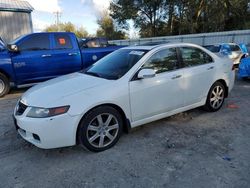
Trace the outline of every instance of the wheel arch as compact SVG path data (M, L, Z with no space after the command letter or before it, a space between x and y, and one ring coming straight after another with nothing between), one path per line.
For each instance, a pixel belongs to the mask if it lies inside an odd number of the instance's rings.
M10 82L12 80L11 76L5 71L4 70L0 68L0 73L4 74L9 80Z
M131 127L130 121L127 117L123 109L119 106L115 104L111 103L103 103L105 104L101 104L94 107L90 109L84 114L79 122L79 125L78 123L76 134L75 133L76 144L80 144L79 143L77 136L81 122L82 122L85 116L93 110L99 107L106 106L107 106L111 107L115 109L121 114L124 127L123 125L123 132L128 133L130 131Z

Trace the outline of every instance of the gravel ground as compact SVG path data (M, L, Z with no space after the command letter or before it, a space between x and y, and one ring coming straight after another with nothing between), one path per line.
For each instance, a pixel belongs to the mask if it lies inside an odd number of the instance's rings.
M141 127L134 130L129 134L124 134L116 146L107 151L99 153L91 153L78 146L49 150L42 150L26 142L17 135L13 124L11 115L16 101L23 91L16 91L0 100L0 187L122 187L202 187L206 188L217 187L235 187L239 188L250 187L250 118L249 114L250 104L250 81L242 81L238 80L232 92L221 110L215 113L208 113L198 109L193 110L170 117Z

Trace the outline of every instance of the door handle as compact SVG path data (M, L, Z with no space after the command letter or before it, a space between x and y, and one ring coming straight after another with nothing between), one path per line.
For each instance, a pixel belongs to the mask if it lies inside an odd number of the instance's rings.
M171 78L173 79L177 79L182 77L182 75L175 75Z
M69 56L73 56L78 55L78 53L68 53Z
M214 69L214 66L210 66L212 67L207 68L207 70L211 70Z
M45 54L41 56L42 58L51 57L53 55L49 54Z

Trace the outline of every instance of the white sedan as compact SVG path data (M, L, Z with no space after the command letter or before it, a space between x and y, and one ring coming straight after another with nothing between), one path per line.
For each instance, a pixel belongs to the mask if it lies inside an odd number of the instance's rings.
M197 45L192 44L178 43L173 44L169 43L164 45L128 47L116 51L100 60L85 71L71 74L54 79L35 86L27 91L21 98L17 104L14 113L15 124L19 134L25 139L38 147L46 149L69 146L80 144L92 151L102 151L111 147L116 144L122 132L141 125L185 111L202 106L207 110L213 112L219 110L234 85L234 76L233 63L227 58L221 58L209 51Z

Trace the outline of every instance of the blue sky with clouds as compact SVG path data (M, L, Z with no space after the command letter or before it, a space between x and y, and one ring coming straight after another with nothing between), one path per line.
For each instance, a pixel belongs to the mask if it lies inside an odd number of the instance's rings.
M102 11L108 8L110 0L27 0L35 9L32 14L34 30L39 31L43 30L48 25L55 23L56 18L53 12L59 11L62 13L60 18L61 22L66 22L70 21L71 22L79 27L82 26L91 34L95 34L96 30L98 26L96 22Z

